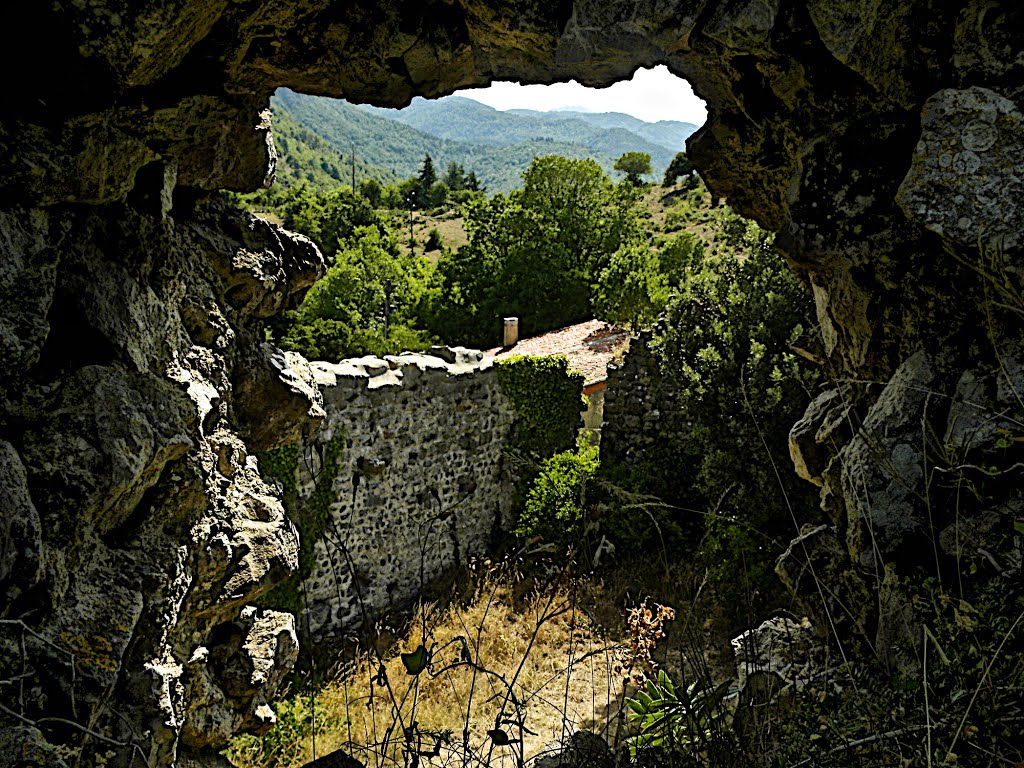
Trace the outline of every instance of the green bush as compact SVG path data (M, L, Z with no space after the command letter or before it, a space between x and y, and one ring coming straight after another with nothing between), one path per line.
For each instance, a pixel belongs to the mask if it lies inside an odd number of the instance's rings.
M588 446L576 451L566 451L556 454L542 463L538 474L528 491L524 508L515 531L517 535L527 538L539 536L546 542L566 546L578 544L583 537L589 518L588 488L596 475L599 465L597 446Z
M793 531L789 508L812 510L817 506L817 491L789 470L788 434L820 380L820 373L792 350L814 323L811 295L787 267L782 256L771 245L771 236L727 211L722 216L731 246L721 256L706 258L689 271L667 309L664 326L654 342L662 357L663 373L675 382L681 414L686 426L672 446L676 461L667 456L660 474L667 486L689 489L673 502L705 512L702 552L713 576L731 587L756 589L770 573L773 556Z
M430 230L424 248L427 252L439 250L444 246L438 229L435 227Z
M285 314L280 343L282 347L296 351L311 359L335 360L368 354L378 355L426 349L432 343L428 334L416 328L415 308L425 290L431 267L425 258L410 259L399 255L394 240L375 227L359 227L352 233L349 243L336 252L325 277L310 289L299 309ZM385 334L384 308L390 297L390 322Z

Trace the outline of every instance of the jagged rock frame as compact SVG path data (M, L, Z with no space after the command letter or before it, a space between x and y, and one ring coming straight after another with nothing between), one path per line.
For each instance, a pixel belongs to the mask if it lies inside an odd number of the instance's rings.
M256 188L271 179L275 160L267 106L276 86L392 106L497 79L604 85L657 62L686 77L709 105L709 123L690 141L690 154L714 193L776 232L793 266L814 287L827 364L841 397L816 400L793 443L803 472L820 484L831 523L823 551L843 553L863 586L890 583L889 571L931 535L919 501L922 422L964 463L1020 420L1020 248L1024 9L1006 1L670 0L519 2L464 0L324 2L61 0L28 4L7 17L9 82L0 118L0 476L3 480L0 556L3 678L16 679L25 663L33 677L3 691L2 721L27 739L35 722L53 736L126 765L141 752L154 767L198 758L232 731L266 726L266 701L296 650L288 618L243 607L295 564L295 536L250 454L313 430L321 412L304 361L261 345L260 320L295 303L324 266L310 242L203 201L204 190ZM884 605L875 616L853 618L863 634L894 638ZM791 560L816 552L810 529ZM804 572L792 564L783 574L799 589Z

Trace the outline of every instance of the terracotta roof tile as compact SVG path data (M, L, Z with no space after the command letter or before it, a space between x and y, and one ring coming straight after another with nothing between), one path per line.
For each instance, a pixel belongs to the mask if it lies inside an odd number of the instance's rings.
M545 356L564 354L568 359L571 367L584 373L586 386L605 381L607 377L607 366L618 352L627 348L629 343L629 331L598 320L592 320L523 340L510 347L499 347L483 351L486 356L500 358L515 355L526 355Z

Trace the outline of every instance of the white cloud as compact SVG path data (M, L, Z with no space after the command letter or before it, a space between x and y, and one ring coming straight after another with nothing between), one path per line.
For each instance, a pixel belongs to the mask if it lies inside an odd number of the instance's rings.
M631 80L618 82L606 88L588 88L574 81L549 85L522 85L510 82L497 82L486 88L459 91L457 95L467 97L501 110L520 108L548 111L557 109L576 108L596 112L622 112L650 122L661 120L678 120L701 125L706 120L707 112L703 101L694 95L688 82L672 75L664 65L647 70L639 69Z

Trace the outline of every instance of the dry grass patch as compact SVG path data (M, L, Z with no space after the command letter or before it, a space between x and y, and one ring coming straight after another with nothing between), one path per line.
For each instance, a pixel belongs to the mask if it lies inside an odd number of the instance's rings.
M539 586L506 573L487 573L469 600L443 607L435 603L421 605L399 641L386 631L378 632L375 653L361 655L328 675L329 681L314 694L296 692L278 706L279 725L267 737L236 739L227 753L234 764L243 768L299 767L315 757L320 756L341 747L369 766L409 765L411 753L418 753L420 765L514 766L540 752L545 745L581 728L602 731L614 727L623 692L620 650L624 636L610 637L598 627L585 603L589 594L580 581L558 574Z

